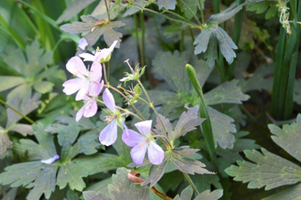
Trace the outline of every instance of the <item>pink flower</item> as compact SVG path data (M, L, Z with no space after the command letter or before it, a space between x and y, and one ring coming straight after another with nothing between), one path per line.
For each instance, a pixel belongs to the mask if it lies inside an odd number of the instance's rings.
M93 63L90 71L87 70L83 62L79 57L75 56L74 56L67 62L66 67L68 71L77 77L77 78L72 79L68 80L63 83L63 88L64 86L63 92L67 94L65 95L70 95L78 91L77 95L76 96L76 100L82 100L88 92L91 85L91 84L95 83L99 84L100 81L102 77L102 67L100 63Z
M148 158L151 163L155 165L157 165L161 164L164 158L164 152L163 150L154 140L151 133L151 129L152 121L150 120L146 120L148 121L144 121L136 123L135 125L141 134L129 129L125 129L122 136L122 139L128 146L133 147L130 153L134 163L138 164L139 165L143 163L145 156L147 150L148 152Z
M85 102L84 106L77 112L76 117L76 121L79 121L81 118L83 116L87 118L94 116L97 112L97 104L96 100L103 87L104 83L104 81L103 80L100 84L94 83L91 86L88 93L83 99Z
M81 38L79 41L78 46L80 49L85 50L88 45L88 43L86 39L85 38Z
M103 100L107 108L109 109L111 116L107 117L106 121L110 123L101 131L99 135L99 139L100 143L106 146L110 146L111 145L116 141L117 137L117 131L118 121L116 113L117 110L115 108L115 101L110 91L106 88L103 94Z
M106 48L99 51L101 52L96 51L95 55L87 53L83 53L79 55L80 57L84 58L84 61L90 61L99 63L100 62L107 62L110 58L111 54L113 51L118 42L119 41L115 40L112 45L108 48Z

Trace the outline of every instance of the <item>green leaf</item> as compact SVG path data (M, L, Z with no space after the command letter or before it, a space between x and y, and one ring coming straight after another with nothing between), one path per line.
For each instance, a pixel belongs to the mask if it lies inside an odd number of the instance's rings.
M161 179L164 174L168 161L170 159L171 155L168 153L166 153L164 157L164 159L160 165L152 165L151 169L150 169L148 178L140 185L145 186L149 184L150 184L150 187L152 187Z
M271 124L268 126L272 134L275 134L271 137L275 143L282 148L292 156L298 160L299 161L301 161L301 150L299 145L295 145L297 140L298 141L301 135L301 114L299 114L297 118L297 122L290 125L284 125L282 129L277 126L273 124Z
M184 173L186 173L194 175L195 173L200 174L214 174L213 172L207 171L209 170L202 168L206 166L206 165L199 161L189 158L185 158L186 155L182 155L182 153L181 149L173 149L172 155L171 159L170 159L177 168L179 170Z
M116 28L126 25L120 21L109 22L100 20L97 18L90 15L85 16L84 14L81 18L84 22L74 22L71 24L65 24L60 27L63 31L68 32L72 34L84 33L88 33L83 37L87 40L88 44L88 48L94 45L98 40L101 35L104 35L104 39L108 46L110 46L115 40L119 40L122 36L122 34L114 30L114 28Z
M80 128L75 124L77 123L71 123L73 124L69 124L68 127L61 129L58 130L58 141L62 148L61 156L62 160L70 160L78 154L79 152L76 151L76 152L70 154L70 150L72 150L71 146L75 141L77 138L80 131Z
M136 13L150 4L150 2L149 1L141 0L133 0L133 3L131 4L127 4L128 10L124 13L123 17L124 17L135 14Z
M8 135L7 130L4 130L0 125L0 159L2 159L4 157L7 150L7 149L11 148L13 143L11 141Z
M268 9L265 16L266 19L269 19L275 16L278 10L277 6L278 2L277 0L268 0L270 1L262 0L249 0L249 4L247 6L247 10L252 11L256 11L257 14L260 14L264 12Z
M58 24L64 21L66 21L70 19L74 16L76 15L85 8L89 5L95 1L96 0L77 0L73 2L64 10L64 11L57 20L56 23L58 23Z
M53 62L52 58L53 52L47 52L45 54L43 49L40 49L39 45L36 41L31 44L26 46L26 52L25 50L26 55L23 54L22 50L16 48L10 47L6 49L5 54L2 55L3 61L9 66L19 73L23 77L15 78L16 84L9 84L8 87L3 88L8 89L20 85L8 94L8 99L10 99L17 94L22 98L26 97L31 92L31 88L33 85L37 92L43 93L47 92L51 90L53 84L42 80L46 78L46 76L38 76L41 74L45 74L49 77L50 76L55 76L55 73L51 74L47 74L46 70L42 72L47 66Z
M38 144L32 140L28 139L21 139L20 142L15 144L15 150L20 153L23 154L27 153L29 161L30 160L39 160L48 159L52 157L57 154L53 140L53 136L50 134L44 131L44 127L40 124L36 125L33 125L34 134L38 142Z
M265 186L265 190L269 190L281 186L294 184L301 181L301 168L297 165L289 161L269 152L262 148L261 150L263 154L255 150L245 150L244 152L246 157L253 162L243 161L237 161L238 166L233 165L225 170L228 175L233 176L235 181L242 181L245 183L249 181L248 188L260 188Z
M110 200L112 199L108 197L103 194L95 192L96 191L84 191L83 194L84 199L87 200Z
M19 96L18 95L13 97L13 99L8 100L7 103L14 108L20 112L24 115L26 115L33 111L33 110L37 109L39 105L39 101L38 100L41 96L41 95L36 93L32 96L30 95L25 98L24 99ZM6 127L8 127L13 124L19 121L19 120L23 118L17 113L9 108L7 110L7 122Z
M176 0L157 0L158 6L160 11L164 6L165 9L170 10L174 10L176 6L177 2Z
M182 191L180 196L178 195L173 199L175 200L191 200L192 194L193 196L193 191L191 187L189 186L187 187Z
M21 77L11 76L0 76L0 84L2 87L0 88L0 92L4 91L11 88L15 87L25 82L25 79Z
M158 74L165 79L165 80L174 91L189 91L189 82L185 81L188 80L188 79L186 71L185 66L187 63L187 61L184 54L180 54L177 50L173 54L169 52L163 52L157 53L152 63L154 67L154 72Z
M293 94L294 96L293 95L294 102L295 102L300 105L301 105L301 90L300 92L301 84L301 79L298 79L296 80L295 81Z
M220 50L222 54L230 65L236 56L235 52L233 50L238 48L226 32L222 28L217 25L227 20L234 16L238 12L242 9L242 7L248 2L238 5L237 7L235 2L228 8L222 12L218 14L212 15L209 19L206 26L197 37L194 42L195 48L194 54L196 55L201 53L205 53L205 57L210 67L214 67L214 62L217 58L217 42L218 40Z
M220 199L223 195L223 190L219 189L218 189L216 190L215 190L211 192L209 191L211 190L207 190L196 196L194 200L216 200Z
M118 200L122 199L126 200L139 199L147 200L149 199L150 191L148 187L141 187L138 185L133 185L132 187L132 182L127 178L128 170L124 168L119 168L116 173L117 174L112 176L113 184L108 185L110 195L113 200Z
M233 124L234 120L230 117L208 106L207 107L208 113L211 121L212 127L213 137L214 135L215 147L217 143L223 148L232 148L235 141L235 138L233 134L230 134L236 132L235 124Z
M297 184L299 185L292 186L285 190L272 195L261 200L285 200L283 199L292 200L297 200L301 198L301 184Z
M82 166L77 164L76 159L74 160L66 163L61 166L58 173L57 178L57 184L61 190L62 189L65 188L69 182L69 186L72 190L76 190L81 191L85 188L86 184L85 183L82 179L82 177L86 177L89 174L86 168Z
M27 197L28 200L34 200L39 199L44 194L47 199L49 198L51 194L55 189L55 178L58 167L44 164L39 161L35 161L33 162L29 162L25 163L15 164L6 168L4 172L0 174L0 184L11 184L11 187L27 186L27 188L33 188L29 193Z
M191 19L195 16L196 16L197 12L197 8L199 7L198 2L197 4L195 0L180 0L179 3L181 11L183 12L186 17L186 18L190 20ZM204 0L202 3L202 8L204 8Z
M244 101L248 100L250 98L249 96L242 93L240 88L238 85L238 80L233 80L230 82L225 82L222 84L218 86L209 92L207 92L204 96L206 105L212 105L226 103L228 103L241 104L243 100Z
M184 135L189 132L196 129L196 127L200 125L205 119L201 118L198 118L199 106L193 106L195 107L191 108L186 112L183 112L178 121L174 131L172 134L169 134L169 138L172 142L173 141L183 135Z
M53 83L44 81L36 81L33 86L34 89L38 92L42 94L44 94L52 91L52 89L54 85Z

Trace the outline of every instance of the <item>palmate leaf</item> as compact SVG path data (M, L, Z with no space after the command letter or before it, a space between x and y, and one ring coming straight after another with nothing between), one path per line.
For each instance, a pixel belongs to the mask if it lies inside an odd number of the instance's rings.
M212 15L209 19L205 27L197 37L194 42L195 48L194 54L196 55L201 53L205 53L205 57L210 67L214 67L214 61L217 57L217 40L219 45L219 49L229 64L231 64L236 56L235 52L233 50L238 48L226 32L222 28L217 25L227 20L234 16L238 12L239 12L246 3L240 4L238 7L234 2L229 8L218 14Z
M278 0L249 0L249 4L247 6L247 10L252 11L256 11L257 14L260 14L264 12L268 9L268 10L265 15L266 20L267 19L271 18L275 16L278 10L277 6L278 2Z
M82 15L81 18L83 22L74 22L71 24L65 24L60 27L63 31L68 32L72 34L84 33L88 33L83 37L87 40L88 44L87 48L93 46L97 41L101 35L104 35L104 40L107 44L109 47L115 40L119 40L122 36L123 35L121 33L114 30L114 28L116 28L126 25L120 21L106 21L102 19L99 19L93 16L89 15Z
M2 56L4 62L19 74L21 76L16 77L8 76L0 76L0 85L3 85L5 87L1 87L0 92L8 89L15 88L8 94L7 99L10 100L14 96L18 94L21 99L26 97L29 93L30 95L33 87L38 93L46 93L52 90L53 85L54 84L43 80L50 76L54 76L54 74L48 74L47 71L43 71L46 67L48 65L52 63L52 58L53 52L48 52L44 53L44 50L39 48L39 45L36 41L29 45L26 46L26 54L25 56L21 49L17 49L12 47L8 47L5 52Z
M209 92L207 92L204 96L206 105L212 105L226 103L241 104L243 100L244 101L248 100L250 98L249 95L246 95L241 92L241 88L238 85L238 80L233 80L230 82L225 82L222 84L213 89Z
M244 151L246 157L253 162L243 161L237 161L238 166L233 165L225 170L228 175L233 176L235 181L241 181L244 183L249 182L248 188L260 188L265 186L265 189L268 190L281 186L294 184L301 181L301 168L297 165L289 161L269 152L262 148L261 150L263 154L255 150L248 150Z
M198 6L199 8L198 2L197 4L195 0L180 0L179 3L180 8L182 12L183 12L187 19L192 19L193 16L196 15L197 11ZM203 10L204 6L204 0L201 0L202 8Z
M123 17L124 17L135 14L136 13L141 9L142 9L150 4L150 2L145 0L133 0L133 2L130 6L130 4L127 5L128 9L124 14Z
M223 190L219 189L217 190L213 190L215 191L210 192L210 190L203 191L203 192L196 196L193 200L217 200L223 196ZM193 192L190 186L189 186L182 191L180 196L178 195L173 199L175 200L191 200L191 198L193 194Z
M173 54L166 52L157 54L157 55L153 63L154 67L154 72L160 74L172 89L174 92L153 91L149 91L149 93L155 106L161 106L159 113L172 120L178 119L179 115L184 111L185 104L195 105L199 105L199 101L200 101L194 91L190 91L188 76L181 73L186 73L184 68L186 60L184 52L180 57L177 51ZM227 82L217 87L208 93L205 94L205 100L211 120L215 142L219 144L223 148L231 148L235 140L233 134L236 130L233 119L227 115L221 113L209 106L210 105L225 103L231 103L240 104L249 98L249 96L242 93L238 85L238 80L232 80L231 82ZM198 76L200 83L204 84L211 71L208 65L203 61L194 59L194 63L196 63L195 68L198 73L205 73Z
M276 144L282 148L292 156L301 162L301 149L299 145L296 145L296 142L300 140L301 130L301 114L299 114L297 118L297 122L290 125L284 125L282 129L277 126L273 124L269 125L270 132L275 135L271 136L271 137Z
M163 7L164 8L170 10L174 10L176 6L177 2L176 0L157 0L158 6L160 11Z
M96 0L77 0L73 2L64 10L64 11L57 20L56 23L58 23L58 24L62 22L70 19L77 14L82 10L95 1Z
M290 200L297 200L301 198L301 184L297 184L299 185L292 186L285 190L272 195L261 200L285 200L283 199Z
M55 179L58 168L57 166L49 165L44 164L39 160L48 159L52 157L57 154L55 148L53 141L53 136L46 133L41 125L33 126L37 140L38 140L39 144L36 143L30 140L20 140L20 144L16 144L16 150L23 153L27 152L29 160L38 160L40 161L35 161L24 163L15 164L6 168L4 172L0 174L0 184L6 185L11 183L11 187L27 186L27 188L33 188L28 195L26 199L33 200L38 199L44 194L48 200L55 187Z
M261 91L264 90L268 91L271 90L272 86L272 78L273 77L269 76L273 74L273 67L270 65L261 65L252 73L251 74L247 72L247 69L249 65L251 60L251 56L249 54L245 53L240 53L236 62L235 63L235 67L234 74L235 78L239 80L239 83L241 87L242 93L246 93L250 91L257 90Z

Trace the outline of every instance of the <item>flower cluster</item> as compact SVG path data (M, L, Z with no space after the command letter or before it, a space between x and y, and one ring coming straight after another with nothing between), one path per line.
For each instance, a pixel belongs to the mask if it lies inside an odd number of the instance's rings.
M70 79L63 83L63 92L69 95L73 94L77 92L75 100L78 101L84 101L84 106L76 113L76 121L79 121L83 116L87 118L94 116L97 112L97 100L104 86L104 82L102 79L102 70L103 68L102 63L109 61L112 53L118 41L116 41L107 49L98 50L92 54L88 53L83 53L78 56L74 56L67 62L66 67L69 72L73 74L76 78ZM127 128L125 124L125 117L123 117L129 113L120 113L120 108L116 106L114 98L111 92L106 88L102 95L103 103L108 108L103 111L107 113L105 121L109 124L99 133L99 140L102 145L109 146L115 142L117 138L117 127L124 129L122 139L128 146L133 147L131 151L131 156L135 164L142 164L146 153L148 154L148 158L151 163L157 165L161 164L164 158L164 151L156 142L151 132L152 120L147 120L134 124L141 134ZM137 80L143 74L144 68L140 69L136 67L135 71L130 67L132 74L128 74L127 78L120 80L122 81ZM83 50L87 45L85 40L81 40L79 46ZM90 70L87 69L83 61L88 61L92 62ZM135 87L138 93L142 93L140 87Z

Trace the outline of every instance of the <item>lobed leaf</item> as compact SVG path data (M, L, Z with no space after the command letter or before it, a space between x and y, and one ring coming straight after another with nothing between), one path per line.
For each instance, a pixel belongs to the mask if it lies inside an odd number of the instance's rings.
M243 100L244 101L248 100L250 98L249 95L246 95L241 92L241 88L238 85L238 80L233 80L230 82L225 82L205 94L204 97L206 105L212 105L226 103L228 103L241 104Z
M183 54L181 54L177 51L176 50L173 54L169 52L163 52L157 53L157 54L152 63L154 67L154 72L160 75L169 85L174 91L189 91L189 84L187 74L184 66L186 65L187 61Z
M70 4L64 11L57 20L56 23L58 23L58 24L64 21L66 21L70 19L74 16L76 15L85 8L89 5L95 1L96 0L76 0Z
M196 196L194 200L216 200L220 199L223 195L223 191L222 189L219 189L215 190L211 192L209 191L211 190L207 190L203 192Z
M293 186L288 188L288 189L282 191L269 196L261 200L285 200L283 199L290 200L297 200L301 198L301 184L300 184Z
M296 145L296 142L300 141L301 131L301 114L299 114L297 118L297 122L290 125L284 125L282 129L277 126L273 124L268 125L269 128L272 134L275 134L271 137L275 143L282 148L292 156L298 160L301 161L301 149L299 145Z
M158 6L160 11L164 6L165 9L170 10L174 10L176 6L177 2L176 0L157 0Z
M249 0L249 4L247 6L247 10L252 11L256 11L257 14L260 14L268 10L265 15L265 18L268 19L269 19L275 16L278 10L277 6L278 2L277 0L267 0L269 1L263 0Z
M95 192L96 191L84 191L83 194L84 199L87 200L110 200L112 199L108 197L103 194Z
M194 175L195 173L200 174L214 174L213 172L207 171L209 170L202 168L206 166L206 165L199 161L192 159L188 158L184 158L181 154L181 151L179 151L176 149L174 149L172 153L172 156L170 160L177 168L180 171L184 173L186 173Z
M117 174L112 176L113 184L108 185L110 195L113 200L118 200L122 199L125 200L140 199L147 200L149 199L150 191L148 187L142 187L138 185L132 185L132 183L127 177L128 172L127 169L123 168L118 168L120 169L117 169L116 173Z
M193 191L191 187L192 186L189 186L187 187L182 191L180 196L178 195L173 199L175 200L191 200L192 194L193 196Z
M238 166L233 165L225 170L227 174L233 177L235 181L241 181L244 183L249 182L248 188L260 188L265 186L265 190L269 190L281 186L294 184L301 181L301 168L297 165L289 161L269 152L262 148L261 150L263 154L262 154L255 150L245 150L244 152L247 158L253 162L243 161L237 161Z
M174 131L173 133L168 135L170 140L173 141L183 135L184 135L189 132L196 129L196 127L200 125L205 119L199 118L198 117L199 106L194 106L194 107L189 109L187 112L183 112L178 121Z
M116 28L126 25L120 21L109 22L104 20L101 20L93 16L89 15L84 15L80 18L84 21L82 22L74 22L71 24L67 24L63 25L60 27L63 31L68 32L72 34L84 33L88 33L83 37L87 40L88 44L88 48L94 45L98 40L101 35L104 35L104 39L108 46L112 45L112 44L115 40L119 40L122 36L122 34L114 30L114 28Z
M7 151L7 149L11 148L13 143L12 142L9 137L7 131L8 130L3 129L0 125L0 158L2 159L5 155L5 154Z
M235 141L235 138L233 134L230 134L236 132L235 124L233 124L234 120L230 117L208 106L207 107L208 113L210 117L215 144L216 146L217 142L219 144L221 148L225 149L226 148L232 148Z

